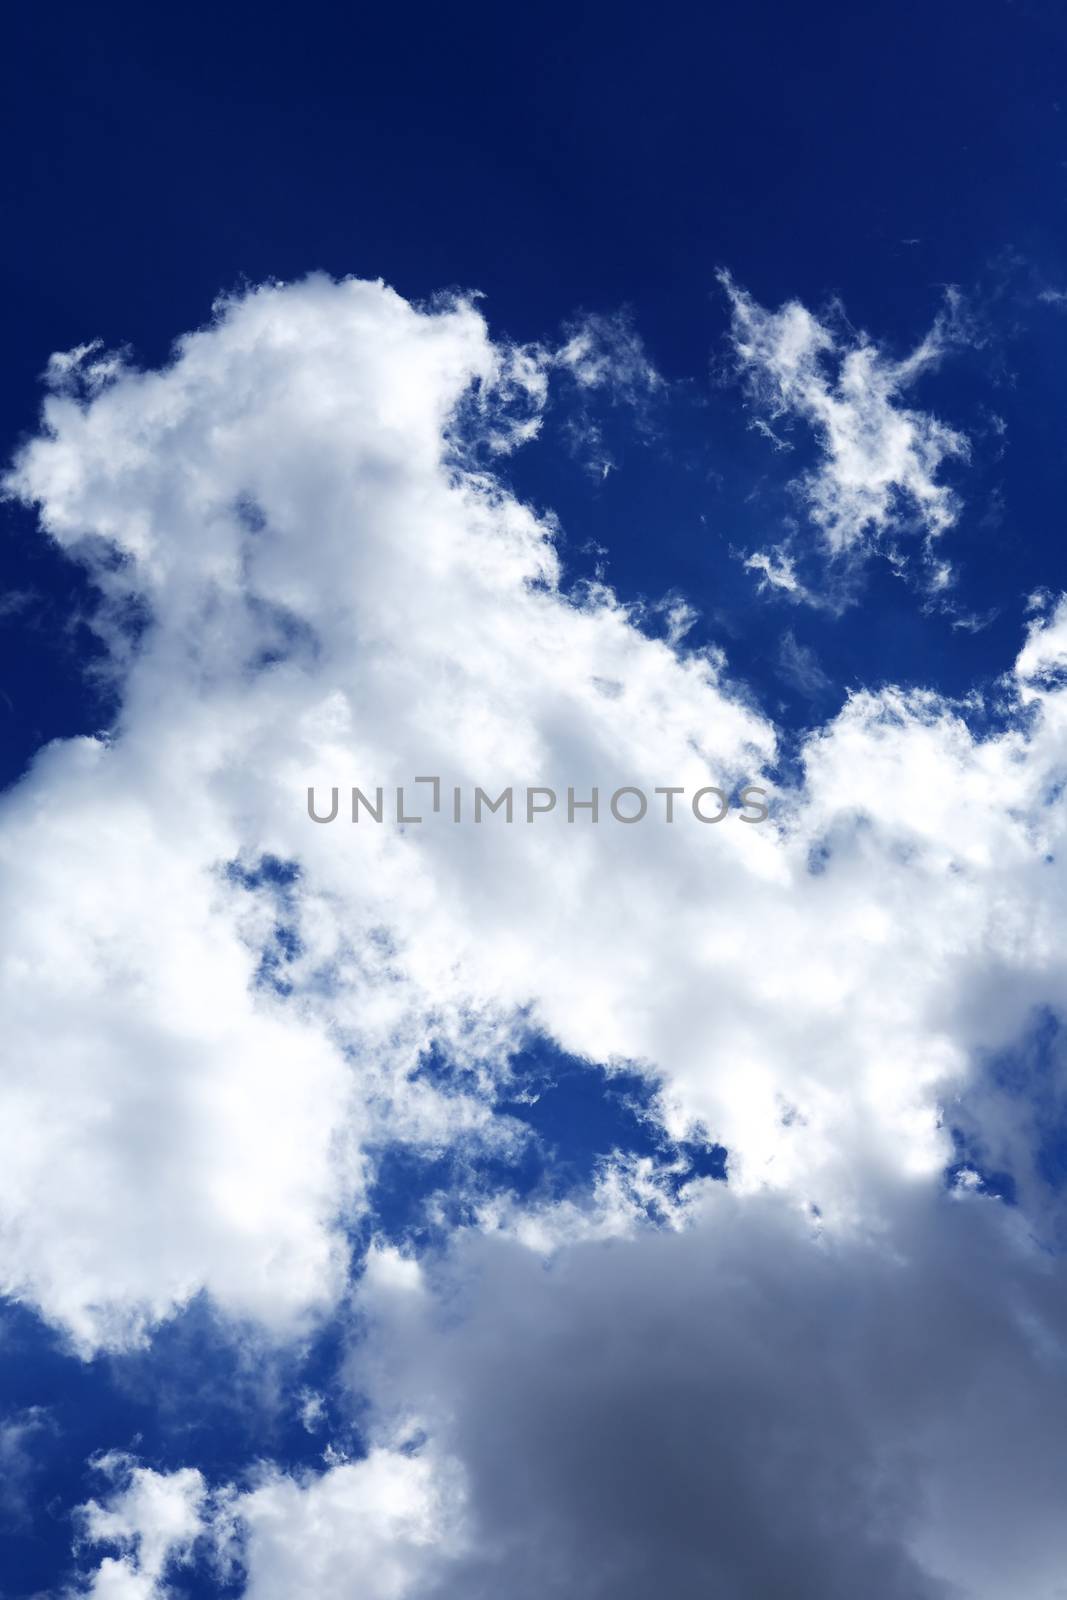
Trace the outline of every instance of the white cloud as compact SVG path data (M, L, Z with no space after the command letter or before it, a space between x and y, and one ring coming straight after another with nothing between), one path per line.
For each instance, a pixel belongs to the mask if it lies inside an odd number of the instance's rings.
M18 1132L5 1154L3 1275L9 1292L27 1292L83 1345L126 1342L206 1284L231 1311L289 1331L305 1309L330 1301L343 1283L344 1254L326 1226L360 1183L359 1160L337 1146L337 1132L355 1108L343 1060L321 1032L252 987L257 958L241 937L235 910L241 895L211 868L235 852L184 788L179 749L169 776L121 741L112 746L85 740L52 746L0 809L0 846L10 942L4 971L8 1059L1 1099Z
M360 1600L401 1600L424 1593L427 1579L464 1549L464 1485L455 1464L409 1450L376 1448L358 1462L340 1461L300 1482L266 1465L258 1468L250 1488L225 1485L212 1491L195 1468L159 1473L116 1455L98 1463L115 1481L111 1494L78 1508L79 1548L86 1571L75 1591L89 1600L164 1600L175 1591L170 1582L197 1556L221 1578L239 1580L244 1600L305 1600L359 1595ZM117 1546L118 1553L98 1557L100 1546Z
M1067 669L1067 597L1061 597L1049 613L1036 616L1030 622L1025 643L1019 655L1016 666L1017 675L1022 680L1024 697L1029 698L1041 682L1061 682Z
M323 1395L309 1390L304 1390L299 1397L299 1412L301 1423L307 1432L314 1433L318 1431L324 1426L326 1418L326 1403Z
M779 545L769 552L754 552L745 559L744 564L747 569L761 574L757 584L760 591L770 588L781 591L794 600L816 603L815 598L797 576L795 560L783 546Z
M577 403L570 406L563 429L572 453L581 459L594 477L604 479L618 465L605 440L603 420L593 413L588 400L594 395L605 398L613 406L626 406L639 429L647 428L651 401L665 389L665 382L651 361L627 311L612 315L588 314L566 326L563 343L547 359L558 373L569 374L577 388Z
M428 1577L462 1548L464 1485L455 1466L426 1454L418 1455L390 1449L374 1449L364 1460L339 1464L302 1485L281 1474L268 1475L261 1484L235 1501L233 1510L245 1533L246 1600L313 1600L320 1596L360 1595L361 1600L397 1600L425 1594Z
M364 1206L369 1150L387 1140L503 1149L516 1137L490 1108L525 1027L541 1027L563 1050L611 1065L635 1062L660 1084L660 1115L674 1135L700 1124L730 1149L729 1190L679 1199L626 1153L604 1166L594 1201L520 1207L490 1196L453 1261L473 1274L455 1300L476 1355L433 1324L437 1288L425 1263L379 1249L363 1292L389 1310L394 1354L360 1359L383 1420L369 1461L237 1489L253 1597L340 1594L647 1593L653 1573L747 1597L788 1555L814 1594L945 1595L941 1576L999 1600L1062 1571L1060 1537L1039 1472L1059 1430L1059 1269L1012 1234L1012 1223L981 1191L942 1196L951 1120L1022 1169L1018 1235L1057 1238L1059 1196L1032 1164L1025 1099L1001 1144L990 1053L1019 1045L1038 1008L1065 1009L1064 817L1055 797L1067 766L1062 607L1035 623L1003 688L1002 730L983 738L932 692L857 693L805 743L803 787L782 791L771 823L701 826L686 809L674 823L453 825L446 812L402 829L305 814L306 786L684 785L754 778L775 756L775 729L731 684L726 661L658 639L609 590L561 591L553 525L516 502L466 448L470 429L497 448L521 443L539 406L537 361L498 349L466 303L417 311L381 285L318 279L229 301L157 374L122 367L86 394L65 385L15 467L10 489L38 506L51 537L90 565L123 698L108 738L57 741L1 804L0 1268L7 1291L33 1302L86 1350L142 1338L163 1317L205 1288L221 1308L285 1337L338 1301L347 1282L348 1225ZM96 1595L152 1597L205 1518L196 1474L161 1488L151 1475L88 1515L120 1547L98 1567ZM860 482L914 487L930 530L949 502L918 491L934 434L893 403L902 377L865 345L844 356L879 392L871 441L834 407L836 473L855 446ZM989 1389L1020 1530L996 1547L983 1481L1002 1469L980 1458ZM767 348L806 373L825 346L806 313L762 325ZM839 538L882 500L823 487ZM431 1043L459 1068L451 1085L417 1072ZM1018 1430L1033 1423L1037 1454L1026 1458ZM286 883L263 860L297 863Z
M771 421L799 419L813 431L823 458L819 466L798 480L810 515L830 554L854 553L872 545L883 533L915 524L930 540L949 530L959 514L956 496L937 476L946 460L970 453L967 438L932 415L904 404L900 397L918 377L938 362L950 342L954 302L910 355L898 361L883 352L867 336L840 336L795 300L770 313L722 272L732 314L731 343L740 370L749 382L752 401ZM758 417L756 425L769 432L767 420Z
M108 596L107 631L133 597L154 619L125 669L123 710L113 739L54 744L0 812L10 1059L2 1106L21 1136L0 1178L5 1280L83 1342L122 1344L204 1286L224 1309L287 1332L338 1296L348 1255L341 1224L360 1209L366 1143L514 1137L485 1103L529 1017L572 1054L635 1062L662 1076L664 1113L675 1133L699 1119L729 1149L733 1183L792 1187L830 1211L859 1205L872 1169L935 1174L950 1154L939 1099L973 1072L974 1051L1023 1027L1027 1007L1059 993L1059 816L1044 803L1063 745L1059 696L1040 694L1034 728L979 742L936 696L860 695L807 746L807 790L781 797L777 824L569 826L559 814L536 825L453 826L445 813L414 828L308 822L305 786L397 784L429 772L465 786L543 783L565 791L750 779L774 750L774 729L731 691L722 659L647 638L606 588L577 605L560 594L552 530L480 471L455 465L457 407L475 391L486 404L506 364L470 305L418 312L380 285L317 279L228 302L163 373L125 372L85 402L59 395L10 479L59 542L89 562ZM250 871L265 853L301 866L285 903L222 872L238 857ZM432 1040L474 1069L462 1094L411 1075ZM278 916L293 928L284 994L254 978Z
M662 388L664 381L651 361L628 313L623 312L613 315L587 314L566 327L563 344L555 351L554 360L556 365L570 372L582 389L606 389L612 397L634 404L643 396Z
M205 1285L225 1309L285 1327L338 1293L346 1252L334 1223L359 1204L362 1138L446 1141L487 1126L483 1104L409 1078L433 1036L489 1069L513 1046L520 1010L540 996L529 958L541 948L564 1006L583 1016L583 1047L596 1050L596 1015L572 962L513 912L533 894L551 923L597 867L583 839L555 834L325 832L310 825L303 804L308 783L406 781L423 769L473 783L683 781L746 771L772 737L759 719L719 688L720 665L645 638L606 590L579 607L559 596L551 530L478 471L456 468L456 408L498 391L506 364L470 306L419 314L380 285L316 281L249 295L181 344L175 365L158 375L128 371L86 402L63 393L48 400L45 435L25 451L10 482L39 505L51 535L89 561L108 599L100 621L127 676L116 737L54 745L3 804L0 844L9 878L10 1107L23 1132L0 1186L7 1226L4 1277L84 1342L122 1343ZM303 863L291 910L301 943L288 1000L252 982L273 915L269 890L243 890L221 870L238 856L251 868L264 852ZM131 598L150 609L153 624L132 656L118 632ZM621 685L613 702L593 680Z
M934 1173L947 1156L938 1094L966 1076L977 1039L1022 1025L1022 999L973 1024L968 995L1045 995L1057 873L1048 874L1048 915L1031 915L1043 850L1062 824L1042 807L1046 774L1059 758L1056 697L1033 733L978 743L936 698L858 697L809 745L807 794L782 798L781 826L567 827L558 814L541 826L314 827L303 808L307 786L396 784L428 772L463 785L546 782L559 791L750 778L774 745L773 730L728 689L721 660L647 639L606 589L579 606L560 595L552 531L480 472L455 469L449 429L472 383L485 398L505 365L470 306L418 313L380 285L312 280L229 303L162 374L125 373L87 402L57 396L11 479L59 541L91 562L110 599L109 628L126 596L146 602L154 621L129 663L116 738L54 745L2 806L0 844L10 885L6 1109L22 1133L0 1181L6 1280L84 1342L125 1342L204 1285L225 1309L287 1330L338 1295L348 1251L337 1224L360 1207L362 1142L497 1137L483 1097L440 1092L412 1071L434 1037L493 1081L530 1016L567 1050L600 1061L639 1061L662 1076L673 1131L698 1118L729 1148L734 1183L798 1185L825 1206L855 1204L870 1165ZM298 942L283 995L253 979L278 911L269 890L227 881L221 864L267 854L302 866L285 911ZM810 851L831 851L824 875L808 872ZM117 566L87 534L124 555Z
M187 1467L168 1474L141 1467L125 1456L114 1454L102 1458L95 1464L115 1485L103 1503L94 1499L79 1509L81 1544L86 1548L112 1544L119 1554L104 1556L77 1592L94 1600L163 1600L170 1592L166 1579L174 1569L190 1563L196 1543L210 1526L208 1490L200 1471Z

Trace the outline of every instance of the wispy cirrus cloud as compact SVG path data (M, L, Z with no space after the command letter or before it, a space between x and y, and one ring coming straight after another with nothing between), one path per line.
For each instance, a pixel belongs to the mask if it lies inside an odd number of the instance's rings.
M573 379L576 394L564 427L571 450L593 476L602 480L617 467L616 458L606 440L603 419L595 414L590 403L595 396L612 407L626 406L639 428L647 425L651 404L666 388L665 381L652 362L630 314L626 309L611 315L589 313L566 324L562 342L550 356L551 367Z
M794 481L827 556L854 560L891 533L918 532L929 545L950 529L959 515L959 498L940 475L946 462L968 458L970 446L965 435L933 415L906 403L907 390L940 361L959 336L959 299L951 293L929 332L909 355L897 360L865 334L821 320L797 300L767 311L725 271L718 274L731 310L730 346L755 414L753 423L779 451L792 443L775 429L800 422L811 432L821 460Z

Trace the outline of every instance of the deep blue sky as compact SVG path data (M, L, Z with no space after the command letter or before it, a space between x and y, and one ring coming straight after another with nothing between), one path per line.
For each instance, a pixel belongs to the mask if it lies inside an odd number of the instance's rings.
M628 307L657 367L679 386L644 437L616 413L605 417L621 469L600 486L558 447L557 420L508 469L523 492L561 512L571 575L591 570L586 540L608 547L608 575L628 597L683 590L771 712L798 726L831 713L845 685L895 677L959 691L1006 667L1020 640L1024 595L1037 585L1067 586L1062 534L1067 383L1067 315L1037 297L1067 280L1067 10L1041 0L809 5L750 4L337 7L50 5L8 11L0 60L6 246L0 259L4 324L0 430L5 458L35 423L47 355L95 337L157 363L175 335L203 321L220 289L317 270L382 278L415 299L450 286L482 290L493 330L516 339L552 338L575 313ZM783 462L748 427L738 391L721 382L726 311L713 274L722 265L767 306L796 295L815 309L840 296L853 322L901 353L922 338L950 283L967 296L982 348L958 353L921 388L921 401L975 438L974 462L947 471L965 503L948 552L961 564L960 599L1000 615L973 636L919 610L914 594L875 562L863 603L837 622L760 599L730 548L765 546L779 535L797 459ZM157 1355L118 1374L105 1362L85 1370L57 1355L26 1312L6 1332L14 1356L0 1408L50 1404L66 1432L45 1472L48 1506L31 1529L14 1529L5 1595L54 1581L70 1549L65 1507L87 1493L83 1455L140 1436L149 1459L176 1464L185 1448L171 1421L219 1429L197 1458L225 1470L253 1452L313 1450L291 1419L268 1419L259 1435L213 1410L229 1379L202 1306L162 1339ZM108 709L83 673L90 646L78 573L34 538L28 519L6 507L2 595L19 594L0 614L1 782L17 774L43 738L98 726ZM631 1114L566 1076L530 1120L572 1162L587 1164ZM784 627L815 651L833 686L822 700L797 696L775 665ZM334 1353L326 1344L308 1355L310 1377L327 1383ZM1002 447L988 431L992 411L1008 424Z

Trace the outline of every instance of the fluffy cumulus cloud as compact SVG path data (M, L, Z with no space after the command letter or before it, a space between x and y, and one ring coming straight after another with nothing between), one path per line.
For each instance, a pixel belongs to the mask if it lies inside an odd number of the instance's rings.
M194 1564L213 1585L238 1582L248 1600L295 1600L299 1596L358 1594L365 1600L396 1600L421 1590L462 1548L463 1487L454 1464L398 1450L375 1449L358 1462L339 1461L318 1478L302 1484L265 1466L257 1470L255 1483L240 1490L231 1485L211 1490L198 1470L154 1471L116 1454L96 1463L109 1482L107 1494L78 1508L80 1547L88 1561L84 1579L69 1591L69 1600L166 1600Z
M156 1473L114 1453L101 1458L96 1465L113 1487L102 1503L93 1499L79 1509L80 1535L84 1544L95 1549L104 1545L112 1550L98 1561L83 1592L93 1600L152 1600L166 1593L167 1574L190 1563L198 1540L205 1532L209 1502L207 1487L199 1470L187 1467L171 1473Z
M52 539L90 568L122 708L106 735L51 744L0 804L7 1065L0 1114L20 1135L0 1169L0 1278L85 1350L134 1344L198 1292L283 1339L339 1306L352 1325L352 1404L369 1408L371 1453L298 1480L262 1467L240 1484L135 1477L88 1516L86 1539L118 1542L85 1578L99 1594L154 1595L194 1543L228 1538L249 1595L645 1596L655 1585L749 1596L1052 1596L1064 1558L1054 1493L1063 1321L1056 1172L1030 1149L1038 1094L1058 1104L1057 1051L1005 1087L1004 1060L1029 1061L1036 1028L1056 1031L1065 993L1062 781L1067 762L1062 609L1036 617L987 733L933 692L858 693L803 746L800 782L778 788L766 822L700 821L689 800L701 787L773 786L777 733L717 654L658 637L608 588L568 589L552 525L509 492L498 461L532 436L558 357L495 344L479 311L462 299L416 308L380 284L315 278L230 299L154 373L84 350L55 365L42 427L7 478ZM421 1263L378 1247L349 1306L354 1244L383 1145L512 1156L520 1132L495 1111L518 1047L534 1031L580 1059L647 1074L664 1130L728 1147L728 1183L686 1182L620 1152L590 1194L524 1203L474 1184L471 1225ZM799 306L769 315L733 290L738 349L826 441L827 466L807 484L814 516L837 550L870 537L903 494L930 535L949 525L953 503L934 475L959 438L898 400L938 341L894 366L865 343L843 353ZM649 797L647 817L620 823L609 802L624 787ZM1011 1167L1018 1205L995 1199L988 1173ZM556 806L526 821L531 787L554 791ZM515 807L472 817L475 787ZM353 785L385 814L352 820ZM992 1504L1012 1507L1011 1532L994 1535Z
M290 1600L296 1596L359 1594L367 1600L393 1600L427 1591L443 1568L459 1558L465 1539L463 1475L454 1460L438 1460L431 1450L419 1454L378 1447L360 1461L336 1463L315 1480L302 1484L276 1473L234 1500L232 1510L244 1541L244 1593L248 1600Z
M903 400L909 388L941 359L954 337L956 301L952 300L919 345L904 358L894 359L866 336L836 329L794 300L771 312L722 272L731 313L731 347L754 408L753 424L779 450L791 447L772 426L801 422L813 433L820 455L818 465L798 478L798 486L810 518L830 556L854 558L890 533L915 529L929 543L952 527L958 515L957 497L939 475L947 460L968 457L968 438L932 414L910 406ZM759 553L749 564L764 572L766 582L791 590L782 561ZM931 585L943 587L951 575L943 562L932 566Z
M50 535L88 560L104 594L100 623L124 672L123 709L112 737L53 745L6 801L1 829L10 890L11 1092L26 1134L5 1179L6 1280L87 1341L121 1342L205 1286L232 1312L283 1320L336 1294L343 1254L339 1224L359 1210L362 1146L385 1135L430 1143L481 1133L485 1095L439 1093L415 1072L432 1042L485 1075L505 1063L525 1012L595 1057L634 1053L616 1002L629 983L608 948L620 904L698 846L709 871L773 871L767 845L732 818L733 843L716 852L696 822L662 834L651 858L623 824L585 834L561 821L456 827L441 816L407 832L347 820L350 785L391 788L428 772L450 787L538 785L610 795L619 785L722 782L753 772L773 743L769 728L721 685L721 664L648 639L607 591L576 604L561 595L552 532L469 458L471 436L498 447L513 405L515 361L497 351L469 305L419 313L378 284L310 282L231 303L159 373L125 372L83 398L66 390L48 402L45 435L24 452L10 483L38 506ZM307 787L346 794L339 824L317 828L306 809ZM284 984L262 982L264 951L282 921L290 934ZM657 959L637 924L627 934L632 979ZM290 863L298 878L285 894L262 863ZM618 877L616 906L598 903L603 869Z

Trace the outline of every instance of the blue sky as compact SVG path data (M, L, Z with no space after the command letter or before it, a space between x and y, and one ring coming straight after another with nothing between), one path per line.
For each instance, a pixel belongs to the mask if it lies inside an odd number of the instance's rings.
M1063 1586L1064 1128L1067 567L1061 531L1067 398L1065 18L1055 5L579 8L152 12L122 5L13 15L2 60L6 217L0 843L6 1176L0 1179L0 1585L2 1599L481 1600L645 1600L655 1587L741 1600L869 1594L879 1600L1050 1600ZM515 787L518 822L347 823L347 786L409 786L423 772L464 789ZM750 782L773 796L765 825L701 827L688 808L696 787ZM685 789L677 822L614 823L607 797L624 785ZM547 783L561 798L552 818L524 824L522 790ZM566 788L601 792L601 822L565 821ZM308 821L305 787L346 795L329 828Z

